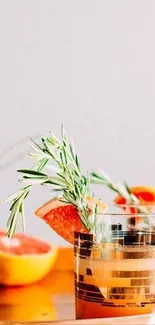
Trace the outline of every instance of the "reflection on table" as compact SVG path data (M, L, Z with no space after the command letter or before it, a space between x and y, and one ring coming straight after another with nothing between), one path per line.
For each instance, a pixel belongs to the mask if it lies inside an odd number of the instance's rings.
M0 321L43 321L65 319L74 319L74 276L73 272L62 272L52 271L49 275L40 282L30 286L24 287L13 287L9 288L3 287L0 288Z

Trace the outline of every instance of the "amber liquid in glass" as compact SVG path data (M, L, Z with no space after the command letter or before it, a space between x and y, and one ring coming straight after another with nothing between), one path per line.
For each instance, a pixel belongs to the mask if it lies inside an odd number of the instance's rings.
M76 306L76 319L83 319L109 317L116 317L136 315L151 313L155 307L155 235L150 233L143 232L130 232L121 231L113 232L111 243L105 243L94 245L92 235L75 233L75 284Z

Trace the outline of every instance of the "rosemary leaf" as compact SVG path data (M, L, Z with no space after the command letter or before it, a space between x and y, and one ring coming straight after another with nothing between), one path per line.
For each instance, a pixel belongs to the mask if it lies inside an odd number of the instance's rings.
M21 170L17 170L17 172L30 175L33 176L38 176L36 177L40 176L38 177L42 176L46 176L46 175L38 171L27 169L19 169Z
M75 160L75 156L73 148L71 144L69 144L69 147L72 158Z
M24 233L26 228L25 223L25 218L24 205L24 201L22 201L21 204L21 208L22 222L22 226Z

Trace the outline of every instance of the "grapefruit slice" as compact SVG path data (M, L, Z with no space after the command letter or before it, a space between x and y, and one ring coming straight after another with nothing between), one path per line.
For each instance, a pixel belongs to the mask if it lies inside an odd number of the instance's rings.
M57 255L57 248L50 245L45 242L40 240L33 237L18 233L12 238L7 238L5 231L0 230L0 284L12 286L17 285L25 285L30 284L36 282L40 280L49 272L53 265L56 259Z
M132 193L139 199L142 204L153 204L151 205L155 204L155 188L153 187L141 186L137 186L135 187L131 187L130 189L131 193ZM119 205L123 205L126 204L126 199L120 196L117 196L114 201L115 203Z
M137 186L135 187L131 187L130 190L132 194L134 194L139 200L141 205L142 204L147 205L147 208L148 212L152 212L150 211L152 210L150 206L155 204L155 189L154 187L142 186ZM144 220L142 216L138 214L138 210L134 207L129 205L127 208L124 206L123 209L126 210L134 216L129 218L130 222L129 226L128 224L128 229L135 230L137 229L142 230L145 225L143 222ZM126 203L126 199L120 196L117 196L114 201L117 205L125 205ZM134 215L136 215L137 213L137 216Z
M35 211L35 215L41 218L59 235L72 244L74 243L74 231L88 233L88 231L82 223L81 221L76 207L68 203L66 203L62 202L62 198L56 198L47 202ZM91 213L93 204L98 206L98 212L103 213L107 210L107 206L102 202L101 201L94 198L88 197L87 199L88 205L90 209L90 213Z

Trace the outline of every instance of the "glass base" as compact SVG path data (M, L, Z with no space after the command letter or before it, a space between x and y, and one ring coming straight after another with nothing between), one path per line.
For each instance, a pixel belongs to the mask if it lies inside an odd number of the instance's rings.
M151 304L143 307L139 306L133 307L135 306L109 306L103 305L100 303L92 302L76 298L76 319L104 318L119 317L132 316L149 314L153 312L155 309L155 304Z

